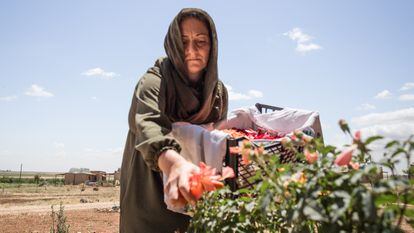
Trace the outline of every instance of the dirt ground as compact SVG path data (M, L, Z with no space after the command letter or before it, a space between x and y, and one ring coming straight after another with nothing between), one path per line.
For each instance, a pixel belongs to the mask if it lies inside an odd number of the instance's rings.
M81 199L83 199L83 203L110 202L119 203L119 186L113 187L97 187L97 191L91 186L79 185L51 186L39 187L35 185L23 185L20 187L10 187L2 189L0 187L0 208L5 208L13 206L27 206L50 205L58 205L61 201L63 205L81 203Z
M97 191L94 187L86 186L59 186L37 187L33 185L24 185L20 187L11 187L0 189L0 233L19 232L49 232L52 225L51 206L54 205L55 211L58 211L60 202L64 207L64 212L67 219L67 224L70 225L70 232L119 232L119 187L98 187Z
M85 210L71 210L65 211L70 232L87 232L106 233L119 232L119 212L99 212L95 209L87 209ZM32 213L27 213L3 215L0 216L0 232L3 233L44 232L49 232L52 225L52 219L49 212L34 212Z

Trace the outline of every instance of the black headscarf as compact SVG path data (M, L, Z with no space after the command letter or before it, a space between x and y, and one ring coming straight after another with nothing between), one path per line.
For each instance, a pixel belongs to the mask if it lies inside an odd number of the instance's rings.
M214 106L224 105L216 101L222 101L218 92L222 92L224 88L218 80L217 61L218 54L217 35L215 26L211 17L204 10L193 8L186 8L181 10L173 20L169 27L164 44L165 49L168 59L161 59L157 61L155 66L159 68L163 79L166 85L166 106L165 110L169 116L174 121L185 121L198 124L217 121L222 114L223 108ZM192 85L185 72L184 53L184 48L180 28L180 23L187 17L193 17L198 19L205 23L209 31L210 39L211 43L208 64L204 71L200 80L196 86Z

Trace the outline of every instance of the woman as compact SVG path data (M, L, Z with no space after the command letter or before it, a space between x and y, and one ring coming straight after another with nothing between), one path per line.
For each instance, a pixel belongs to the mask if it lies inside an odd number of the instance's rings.
M165 191L174 199L177 206L195 202L189 190L188 178L200 168L182 158L179 153L181 149L179 143L172 137L168 135L171 130L171 124L180 120L194 124L204 124L219 121L226 118L228 101L227 91L222 82L218 80L217 65L217 37L214 23L210 16L201 9L182 9L172 22L166 35L164 45L167 57L158 59L153 67L148 70L141 78L136 87L129 114L129 130L123 157L121 172L121 194L120 199L121 205L120 232L173 232L177 229L184 232L190 220L188 216L167 210L163 197ZM162 172L170 178L163 188Z

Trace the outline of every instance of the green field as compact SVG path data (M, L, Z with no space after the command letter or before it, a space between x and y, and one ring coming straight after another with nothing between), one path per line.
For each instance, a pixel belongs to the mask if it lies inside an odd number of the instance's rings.
M0 187L2 188L13 187L17 186L21 184L37 184L35 185L44 184L48 184L59 185L64 183L64 177L62 173L52 172L38 172L30 171L22 172L20 178L20 173L17 171L0 171Z
M32 178L36 175L37 175L43 178L54 178L55 176L59 176L64 173L62 172L43 172L27 171L23 171L21 175L21 176L26 178L30 177ZM14 178L19 177L20 173L19 171L0 171L0 177L10 177Z

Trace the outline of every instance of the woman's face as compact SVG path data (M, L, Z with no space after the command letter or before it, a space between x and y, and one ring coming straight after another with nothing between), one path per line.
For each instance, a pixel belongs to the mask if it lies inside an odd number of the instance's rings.
M197 82L201 75L203 69L207 66L209 57L211 44L208 30L205 24L201 21L197 19L193 18L186 18L181 22L180 29L181 32L185 55L185 68L188 76L192 82Z

